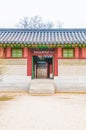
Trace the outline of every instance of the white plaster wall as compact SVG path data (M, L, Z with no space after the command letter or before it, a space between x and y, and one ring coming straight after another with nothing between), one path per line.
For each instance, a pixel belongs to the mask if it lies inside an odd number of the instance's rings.
M27 75L27 65L7 65L6 68L6 74L9 75Z
M54 83L56 91L56 92L61 91L66 91L64 92L72 91L70 92L79 91L86 91L86 60L82 59L84 60L74 59L62 59L58 60L58 76L54 77Z
M58 76L73 76L71 75L76 76L80 76L78 75L82 76L86 76L86 60L70 59L72 60L68 59L69 60L65 59L62 59L58 60Z
M13 91L18 90L28 90L29 92L29 88L31 80L31 76L27 76L27 59L6 59L6 61L4 65L3 64L4 72L1 76L0 74L0 90L4 90L2 91L6 90L11 91L15 90Z
M27 75L27 59L7 59L6 62L6 74L9 75Z

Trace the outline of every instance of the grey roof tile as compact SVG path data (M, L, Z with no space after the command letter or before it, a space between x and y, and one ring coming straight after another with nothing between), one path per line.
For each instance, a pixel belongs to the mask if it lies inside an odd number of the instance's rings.
M45 44L52 43L59 43L57 44L62 43L60 44L69 43L86 43L86 29L0 29L0 43L26 43L31 44L36 43L34 44L39 43L43 43L43 44L47 43Z

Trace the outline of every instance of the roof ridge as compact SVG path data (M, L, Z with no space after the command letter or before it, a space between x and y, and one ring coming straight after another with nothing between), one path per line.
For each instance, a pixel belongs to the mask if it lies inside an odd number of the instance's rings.
M64 32L71 31L86 31L86 28L60 28L46 29L31 29L17 28L0 28L0 31L34 31L32 32L36 31L40 31L38 32L44 31L42 32L47 31L51 31L49 32L54 31L66 31Z

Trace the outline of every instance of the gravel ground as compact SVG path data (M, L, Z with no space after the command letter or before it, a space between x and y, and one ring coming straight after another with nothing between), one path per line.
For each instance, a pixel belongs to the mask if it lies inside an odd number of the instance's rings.
M2 102L1 100L0 105L0 130L86 130L86 96L85 94L81 95L83 94L56 94L58 95L50 96L29 96L31 95L18 96L13 100Z

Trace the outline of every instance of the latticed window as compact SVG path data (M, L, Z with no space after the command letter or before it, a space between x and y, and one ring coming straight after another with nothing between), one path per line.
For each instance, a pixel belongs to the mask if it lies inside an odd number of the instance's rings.
M73 58L74 56L74 49L63 49L63 58Z
M22 49L12 49L12 57L19 58L17 57L22 57Z

